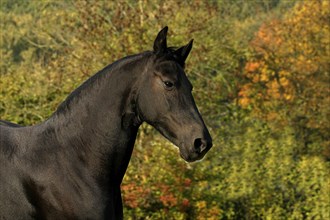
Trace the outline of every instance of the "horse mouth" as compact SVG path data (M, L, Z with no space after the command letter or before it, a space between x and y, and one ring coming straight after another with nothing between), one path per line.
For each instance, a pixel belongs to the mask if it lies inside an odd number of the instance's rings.
M186 152L182 152L181 148L180 151L180 157L186 161L187 162L192 163L190 162L195 162L203 159L206 153L206 152L201 153L197 153L193 152L193 153Z

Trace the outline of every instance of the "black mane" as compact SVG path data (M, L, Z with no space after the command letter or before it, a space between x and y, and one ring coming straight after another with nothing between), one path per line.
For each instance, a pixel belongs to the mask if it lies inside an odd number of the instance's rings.
M148 51L138 54L134 55L130 55L120 59L112 63L105 67L101 70L96 73L84 82L76 89L68 95L66 99L60 104L54 113L56 115L58 115L66 112L70 107L73 101L74 101L80 98L82 93L83 93L88 90L91 86L95 86L99 84L99 82L103 81L104 77L106 77L110 75L112 71L119 69L123 66L127 64L128 62L132 62L137 59L139 59L144 56L152 53Z

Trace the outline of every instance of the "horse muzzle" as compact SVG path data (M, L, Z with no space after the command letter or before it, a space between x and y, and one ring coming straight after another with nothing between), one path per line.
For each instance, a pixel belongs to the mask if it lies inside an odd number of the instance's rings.
M212 141L211 137L206 137L208 138L196 138L193 142L192 146L183 146L179 147L180 149L180 155L185 161L189 162L193 162L199 160L201 160L210 149L212 146Z

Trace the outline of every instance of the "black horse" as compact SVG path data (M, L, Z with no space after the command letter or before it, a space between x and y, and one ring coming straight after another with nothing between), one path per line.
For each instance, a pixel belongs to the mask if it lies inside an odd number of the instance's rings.
M121 59L106 67L94 75L69 95L49 119L35 126L22 127L9 122L0 121L0 219L26 220L31 219L123 219L123 213L120 186L131 156L138 129L142 122L146 122L154 127L169 140L179 147L181 156L184 160L191 162L202 159L212 145L211 137L198 111L191 93L192 86L184 72L184 63L192 47L192 40L185 46L177 49L167 48L166 37L168 28L164 27L159 33L154 42L153 50Z

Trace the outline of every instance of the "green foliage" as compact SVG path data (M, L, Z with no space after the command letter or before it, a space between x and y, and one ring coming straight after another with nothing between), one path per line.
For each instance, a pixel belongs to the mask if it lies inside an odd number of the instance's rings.
M229 207L234 205L234 209L232 213L224 212L223 217L231 219L302 219L312 217L318 219L326 219L329 214L325 211L329 209L329 203L325 202L329 197L329 183L328 167L320 157L311 156L307 157L300 157L297 153L299 145L297 142L293 129L288 127L279 132L274 132L264 123L257 120L252 120L244 117L237 125L237 130L244 133L237 140L237 135L230 137L226 137L223 143L223 150L221 156L221 162L218 167L225 166L222 169L223 180L219 184L222 189L219 189L220 197L224 206ZM322 190L325 194L318 194ZM306 211L303 207L309 207Z
M166 25L170 27L169 46L182 46L194 37L194 47L187 61L187 73L194 86L194 97L214 139L214 146L203 161L191 164L185 163L179 156L177 148L162 138L150 126L142 125L133 155L122 186L125 218L133 219L330 219L329 164L319 150L328 143L328 121L329 109L326 105L329 95L324 78L323 83L320 76L328 76L328 61L325 57L329 51L329 30L325 18L329 18L329 10L323 10L321 14L310 1L263 0L257 1L226 0L210 1L162 1L158 0L120 1L25 1L1 0L0 5L0 118L25 125L34 124L46 119L69 93L83 81L106 65L124 56L152 49L153 39L160 28ZM285 66L289 62L297 75L290 79L307 88L288 106L276 100L267 100L270 106L242 104L242 90L248 94L267 94L270 90L258 83L245 87L251 78L245 74L256 71L256 61L269 63L280 60L277 67ZM269 53L277 38L271 38L263 54L252 46L260 33L285 39L283 47L276 47L278 53ZM301 67L308 57L310 67L321 64L316 75ZM311 124L303 118L297 118L297 112L304 110L311 119L322 123ZM287 49L296 48L294 59L286 60L289 55ZM270 108L277 117L262 117L262 113L269 113ZM314 52L305 54L304 46L312 48ZM299 39L303 39L304 45L299 47ZM291 123L280 123L282 118ZM272 68L267 66L262 73ZM326 4L322 0L314 2ZM299 61L299 52L303 55Z

